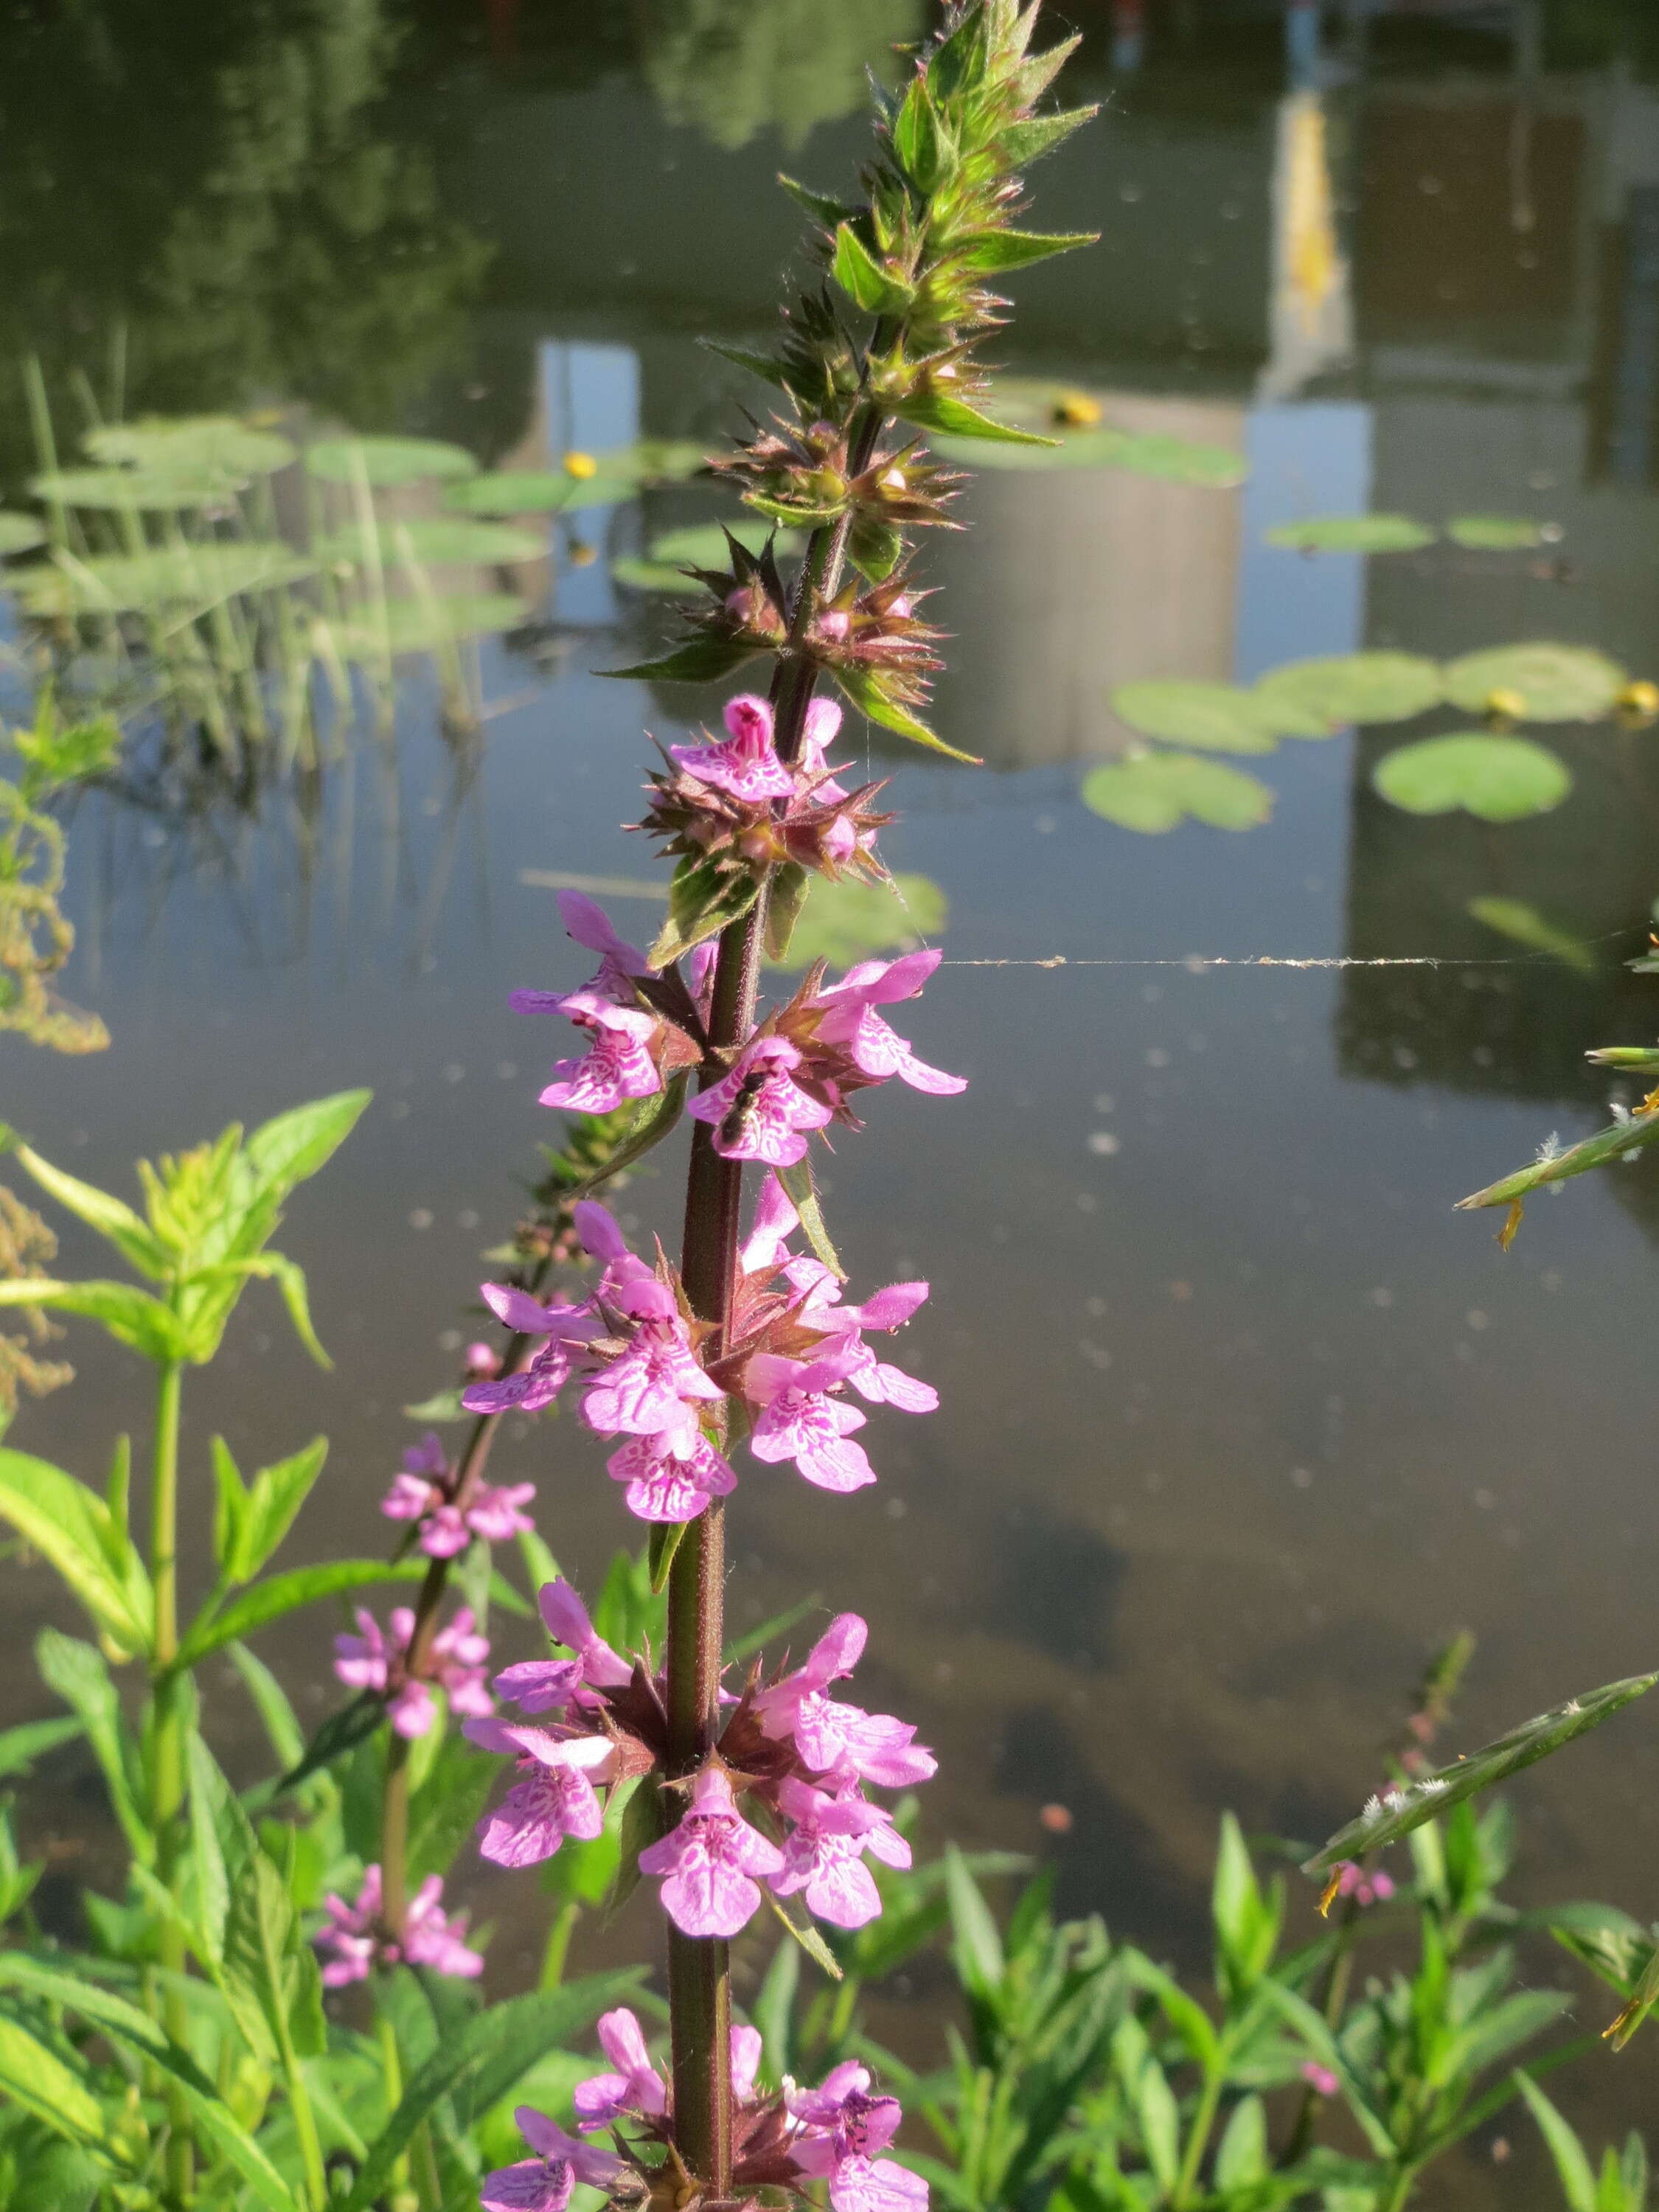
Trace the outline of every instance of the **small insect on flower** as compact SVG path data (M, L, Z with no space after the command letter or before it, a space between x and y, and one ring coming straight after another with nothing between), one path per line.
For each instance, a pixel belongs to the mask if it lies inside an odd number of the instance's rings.
M759 1097L768 1080L769 1068L761 1064L750 1068L739 1083L729 1109L716 1128L716 1147L723 1152L733 1152L755 1131Z

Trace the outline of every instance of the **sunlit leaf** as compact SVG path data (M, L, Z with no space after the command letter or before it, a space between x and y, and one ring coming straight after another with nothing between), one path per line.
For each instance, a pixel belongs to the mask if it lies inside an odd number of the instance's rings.
M419 563L434 565L491 565L520 562L544 557L549 550L545 538L501 524L459 516L421 518L406 523L384 524L366 548L362 528L349 523L313 543L313 558L329 564L363 565L370 552L377 552L383 569L395 571L407 547Z
M390 488L424 481L471 477L479 466L471 454L455 445L434 440L387 436L345 437L317 441L306 449L304 459L308 471L325 481L347 484L357 481L360 470L372 487Z
M932 441L944 457L981 469L1047 470L1118 468L1171 482L1217 489L1237 486L1249 472L1243 456L1228 447L1162 433L1131 431L1109 423L1110 398L1050 380L1008 377L995 380L986 404L1013 428L1050 441L1045 445L991 445L936 435Z
M1393 514L1370 514L1359 515L1314 517L1276 526L1264 532L1264 542L1272 547L1311 553L1385 554L1419 550L1434 542L1436 532L1407 516Z
M1283 735L1322 736L1350 726L1384 723L1411 719L1438 703L1443 696L1442 674L1435 663L1415 655L1388 651L1363 651L1346 655L1297 661L1271 671L1259 680L1254 690Z
M1627 672L1608 658L1589 648L1540 641L1480 651L1451 662L1444 672L1447 697L1468 712L1485 712L1496 695L1513 694L1521 702L1524 719L1542 721L1590 720L1609 714L1627 679Z
M296 459L296 449L289 440L270 431L253 429L229 416L190 416L175 418L155 417L95 428L82 441L88 454L100 463L185 473L203 472L240 482L279 471Z
M1538 1761L1597 1726L1653 1687L1659 1675L1652 1674L1615 1681L1538 1717L1437 1773L1413 1779L1373 1798L1358 1817L1340 1830L1304 1865L1309 1875L1328 1874L1347 1859L1358 1859L1399 1841L1427 1820L1439 1817L1460 1802Z
M1275 720L1255 694L1231 684L1196 680L1160 679L1129 682L1114 689L1110 704L1118 716L1143 735L1207 750L1261 755L1274 750L1278 733Z
M1531 549L1546 541L1542 526L1528 517L1476 514L1454 518L1445 525L1447 535L1457 544L1469 550L1495 550Z
M30 492L49 503L95 511L175 513L225 506L233 499L237 488L234 481L211 469L157 466L143 468L99 468L46 471L30 479Z
M27 1775L37 1759L82 1733L82 1723L78 1717L58 1717L21 1723L0 1732L0 1778Z
M1596 965L1595 952L1582 939L1553 924L1533 906L1525 902L1504 896L1492 896L1470 898L1466 909L1473 918L1511 941L1553 957L1580 974L1594 974Z
M425 1571L425 1562L418 1559L394 1563L365 1559L334 1560L286 1571L255 1584L216 1615L210 1614L192 1626L181 1644L177 1664L188 1668L230 1640L246 1638L270 1622L320 1599L388 1581L404 1582L419 1579Z
M31 2113L70 2141L93 2151L112 2166L124 2165L108 2137L102 2106L87 2079L14 2020L0 2017L0 2089L18 2110Z
M19 511L0 509L0 556L8 556L34 549L46 541L46 532L43 524L36 516Z
M35 1639L35 1661L41 1677L77 1717L102 1772L113 1812L136 1860L142 1865L154 1864L156 1846L154 1832L141 1799L137 1752L124 1721L118 1693L104 1656L94 1645L47 1626Z
M948 902L943 890L927 876L900 873L888 884L870 884L848 877L835 882L813 878L785 957L767 962L775 968L799 971L820 958L840 969L878 954L906 949L943 932L948 919Z
M736 671L761 650L759 646L740 639L704 632L693 636L656 659L602 672L611 678L696 684L716 682Z
M1152 835L1168 831L1188 817L1221 830L1243 830L1266 822L1272 816L1273 792L1256 779L1224 764L1182 752L1147 752L1097 768L1085 778L1080 794L1088 809L1121 827Z
M490 472L453 483L445 494L444 506L453 513L492 517L560 513L617 503L633 497L640 487L636 477L601 475L582 479L562 471L514 471Z
M1571 773L1557 755L1531 739L1471 731L1419 740L1386 754L1372 771L1372 785L1381 797L1407 812L1433 816L1462 810L1492 823L1510 823L1548 812L1563 803L1573 787Z
M81 562L34 564L15 573L8 580L31 612L44 616L210 607L231 598L286 586L314 574L319 559L297 553L284 544L225 539L183 547L156 547L137 554L95 556Z
M126 1571L118 1574L112 1562L116 1529L108 1505L96 1492L46 1461L9 1449L0 1449L0 1517L59 1573L100 1630L125 1650L136 1652L146 1648L151 1633L151 1603L148 1578L136 1553L123 1552Z

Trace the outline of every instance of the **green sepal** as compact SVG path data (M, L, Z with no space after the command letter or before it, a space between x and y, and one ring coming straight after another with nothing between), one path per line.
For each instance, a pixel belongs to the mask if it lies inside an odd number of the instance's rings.
M836 283L861 309L880 315L902 315L915 300L915 286L894 276L875 259L849 222L843 221L837 226L830 274Z
M951 436L979 439L1000 443L1047 447L1055 447L1061 441L995 421L961 398L947 392L919 388L905 395L890 398L888 403L897 416L920 428Z
M980 759L948 744L907 708L884 692L879 673L866 666L833 667L830 672L848 700L872 720L920 744L965 764L982 765Z
M1099 233L1052 234L1027 234L1007 229L991 229L967 234L951 247L949 258L952 263L969 272L988 274L1018 270L1072 250L1098 242Z
M1008 125L999 136L999 151L1002 159L1012 167L1023 168L1051 151L1085 125L1095 119L1100 111L1097 103L1021 121Z
M795 927L810 889L810 872L800 864L790 862L778 868L772 879L765 921L764 951L768 959L779 963L786 960Z
M774 1171L797 1212L802 1230L818 1260L843 1282L848 1279L824 1224L809 1159L804 1158L793 1165L778 1167Z
M892 124L892 143L896 157L916 191L924 198L931 197L957 167L959 156L957 144L929 94L926 79L919 75L913 78Z
M779 389L787 390L787 377L783 365L769 355L706 337L700 342L704 348Z
M711 860L686 858L679 862L670 884L668 918L647 955L652 965L660 969L684 957L698 944L748 914L758 897L760 884L752 876L733 876Z
M890 574L902 555L905 542L899 530L876 514L857 513L854 518L848 542L848 556L858 569L870 582L881 583Z
M712 684L726 678L762 649L759 645L738 638L705 633L694 636L664 656L622 668L596 672L610 678Z
M806 213L831 229L860 212L856 206L830 195L817 193L782 172L778 172L777 182Z

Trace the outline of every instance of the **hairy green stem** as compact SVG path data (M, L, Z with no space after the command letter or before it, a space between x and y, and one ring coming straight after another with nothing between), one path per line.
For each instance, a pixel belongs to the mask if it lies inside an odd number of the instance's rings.
M1176 2185L1170 2198L1171 2212L1183 2212L1191 2202L1218 2113L1224 2080L1221 2071L1213 2068L1206 2073L1191 2124Z
M182 1364L170 1360L158 1366L153 1452L150 1563L155 1611L151 1670L150 1787L151 1816L158 1843L158 1873L170 1888L176 1885L179 1852L179 1819L184 1797L183 1681L173 1672L178 1652L177 1559L178 1471L182 1380ZM189 2048L190 2008L181 1984L186 1965L185 1938L179 1923L169 1917L158 1930L159 1964L170 1980L162 2002L162 2024L171 2040ZM194 2171L190 2107L179 2087L171 2084L167 2091L168 2136L167 2166L168 2189L181 2205L190 2202Z
M550 1923L538 1982L538 1990L545 1993L556 1990L562 1982L570 1941L582 1910L580 1900L572 1898L562 1904Z
M294 2045L286 2008L279 2003L271 2007L270 2016L278 2046L278 2056L301 2151L307 2198L313 2212L325 2212L329 2191L319 2135L301 2063Z

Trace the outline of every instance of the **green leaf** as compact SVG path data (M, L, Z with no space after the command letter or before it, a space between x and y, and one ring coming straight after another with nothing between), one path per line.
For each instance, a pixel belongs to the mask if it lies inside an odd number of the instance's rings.
M251 2045L267 2067L277 2063L294 2015L309 1993L303 1964L312 1955L301 1941L296 1917L282 1876L263 1848L253 1842L237 1864L224 1932L219 1984Z
M973 1996L988 2002L1000 1987L1006 1972L1006 1960L994 1917L956 1845L948 1844L945 1855L945 1887L953 1936L952 1956L960 1981Z
M764 1901L793 1941L833 1983L841 1983L844 1978L844 1970L817 1929L811 1921L797 1923L769 1888L763 1887L762 1893Z
M221 1832L230 1788L198 1731L192 1727L187 1733L188 1811L197 1886L198 1924L206 1960L216 1966L222 1960L230 1904L230 1887Z
M474 1827L499 1777L499 1764L477 1749L465 1737L453 1734L445 1737L428 1776L411 1797L409 1812L408 1878L412 1889L433 1874L447 1875L459 1849Z
M378 1583L422 1579L426 1563L418 1558L394 1563L364 1559L331 1561L285 1571L254 1586L216 1616L199 1616L183 1642L175 1664L181 1668L192 1667L209 1653L319 1599Z
M1275 750L1278 731L1274 716L1255 694L1228 683L1177 680L1141 680L1121 685L1110 694L1114 713L1143 735L1208 750L1262 755Z
M1360 515L1309 518L1269 529L1264 534L1264 542L1272 547L1310 553L1336 552L1369 555L1417 551L1434 543L1434 530L1401 514L1371 514Z
M169 1308L135 1287L118 1281L96 1279L72 1284L43 1278L0 1280L0 1306L47 1305L96 1320L113 1339L159 1364L185 1358L187 1339Z
M1136 2084L1135 2097L1137 2113L1146 2157L1162 2190L1168 2191L1175 2187L1179 2166L1180 2130L1178 2106L1164 2070L1155 2058L1147 2057Z
M1324 737L1348 726L1382 723L1411 719L1438 703L1443 695L1441 672L1436 663L1415 655L1387 651L1364 651L1345 655L1293 662L1272 671L1259 680L1254 691L1283 735Z
M895 414L923 429L958 439L1037 448L1054 447L1059 441L993 419L957 395L935 389L918 389L889 402Z
M233 1582L247 1582L258 1574L281 1544L322 1470L328 1451L328 1439L319 1436L301 1450L256 1474L248 1491L239 1542L227 1569Z
M1058 146L1079 129L1096 118L1100 111L1097 104L1062 111L1012 123L999 133L998 144L1001 160L1011 168L1024 170Z
M93 2151L112 2166L124 2164L106 2135L102 2106L82 2073L72 2069L15 2021L0 2015L0 2088L18 2106L70 2141Z
M1337 1833L1304 1865L1310 1875L1328 1873L1346 1859L1362 1857L1400 1840L1425 1820L1443 1814L1456 1804L1542 1759L1597 1726L1653 1687L1659 1674L1620 1680L1540 1715L1447 1768L1373 1798L1362 1814Z
M512 471L482 474L452 484L445 493L443 506L452 513L491 518L572 512L622 502L635 496L639 489L638 476L605 473L581 478L563 471Z
M156 1280L167 1276L171 1261L165 1247L137 1214L117 1197L75 1177L52 1164L26 1143L15 1146L15 1157L36 1182L76 1216L110 1241L137 1271Z
M1251 2094L1240 2100L1231 2115L1217 2150L1214 2171L1214 2185L1222 2191L1242 2190L1265 2179L1269 2171L1266 2109L1260 2096Z
M10 1449L0 1448L0 1514L64 1578L98 1627L127 1653L147 1650L152 1635L153 1607L147 1574L135 1553L127 1552L125 1572L118 1574L111 1564L119 1534L107 1505L93 1490L51 1464Z
M832 279L860 308L877 315L902 316L915 300L914 285L887 270L873 258L850 222L843 221L836 226L830 271Z
M855 509L848 538L848 552L852 562L868 580L879 583L891 574L905 550L902 532L878 515Z
M32 613L68 618L76 614L137 611L176 617L205 611L234 598L277 589L306 580L316 573L318 563L283 542L235 539L147 547L143 552L94 556L70 562L64 557L15 572L10 579Z
M801 865L792 862L777 868L771 879L765 914L763 957L769 966L786 965L794 929L812 881L807 870Z
M1449 520L1445 526L1448 536L1459 545L1470 550L1498 550L1534 548L1545 541L1544 527L1530 518L1499 515L1464 515Z
M298 1763L304 1753L304 1737L292 1705L270 1669L245 1645L233 1642L228 1652L258 1714L275 1755L288 1768Z
M55 1972L15 1953L0 1954L0 1984L22 1989L52 2003L66 2006L109 2037L159 2067L179 2088L204 2136L236 2168L269 2212L301 2212L290 2190L261 2148L217 2094L188 2054L173 2043L142 2013L121 1998L94 1984Z
M1633 1154L1659 1137L1659 1112L1642 1112L1598 1133L1561 1152L1548 1152L1526 1167L1456 1202L1458 1211L1514 1205L1533 1191Z
M630 1168L672 1134L681 1116L692 1072L685 1069L670 1078L661 1092L638 1102L626 1137L607 1154L601 1166L585 1180L562 1191L562 1201L568 1205L599 1188L617 1174ZM422 1410L411 1417L432 1418Z
M753 876L733 874L714 860L684 857L677 865L670 885L668 917L647 955L653 967L662 968L684 957L699 943L716 934L749 912L759 896L760 884Z
M926 77L919 72L912 78L891 125L892 148L902 168L921 196L931 197L957 166L957 144L929 94Z
M1573 788L1571 774L1557 755L1531 739L1471 731L1419 740L1387 753L1372 771L1372 787L1386 801L1415 815L1436 815L1462 810L1492 823L1506 823L1547 813L1560 805Z
M780 171L776 181L804 211L815 220L831 228L860 212L854 205L829 195L818 193Z
M1182 752L1137 753L1090 771L1081 787L1082 802L1091 811L1123 828L1146 834L1162 834L1190 817L1218 830L1243 830L1269 820L1273 809L1273 792L1255 778L1224 764Z
M1607 656L1586 648L1541 641L1481 651L1451 662L1445 671L1446 693L1452 702L1469 712L1486 712L1493 702L1492 694L1512 693L1519 699L1525 719L1536 721L1594 720L1609 713L1627 678L1627 671Z
M316 441L305 449L306 469L325 481L349 485L365 478L372 487L388 488L434 480L470 477L477 472L478 464L471 453L455 445L433 440L375 435L357 437L345 436Z
M1517 2071L1513 2078L1539 2126L1552 2156L1570 2212L1598 2212L1596 2186L1590 2163L1577 2135L1553 2102L1524 2072Z
M1221 1946L1230 1958L1243 1958L1251 1949L1255 1920L1261 1909L1260 1893L1247 1847L1236 1817L1230 1812L1224 1814L1212 1887L1212 1915Z
M809 1159L805 1158L793 1165L775 1168L777 1178L797 1212L801 1229L817 1259L842 1283L848 1279L824 1224Z
M832 667L833 679L853 704L872 721L949 758L971 765L982 765L981 760L945 743L908 707L890 695L878 670L861 665Z
M647 1542L647 1559L649 1586L653 1594L659 1595L666 1587L672 1562L689 1524L682 1522L653 1523Z
M780 390L787 390L787 379L784 365L772 356L705 337L700 342L704 348Z
M994 274L1021 269L1060 254L1098 242L1099 233L1042 234L997 228L966 234L952 244L948 255L951 263L971 272Z
M28 1776L35 1760L83 1733L83 1723L78 1717L50 1718L16 1725L0 1732L0 1778Z
M170 471L202 471L234 481L272 474L294 462L297 449L286 439L270 431L252 428L233 417L216 416L149 417L133 422L101 425L88 432L82 441L87 452L100 463Z
M222 1437L216 1435L210 1441L210 1457L216 1487L216 1505L214 1524L214 1547L216 1564L228 1582L243 1578L234 1572L234 1564L240 1552L248 1497L229 1448Z
M36 516L19 511L0 509L0 558L33 550L46 542L46 533L44 525Z
M704 684L721 681L763 650L757 642L703 631L658 659L599 672L609 678L680 683Z
M289 1771L283 1774L276 1787L278 1794L296 1789L313 1774L322 1771L375 1734L384 1721L384 1701L374 1692L367 1690L324 1720L303 1754L295 1756Z
M104 1659L94 1646L49 1627L40 1630L35 1646L37 1665L43 1680L76 1713L102 1771L114 1812L137 1861L146 1867L155 1863L155 1842L137 1792L138 1761L124 1723L118 1697Z
M663 1792L653 1776L643 1777L628 1797L622 1819L617 1868L614 1884L604 1906L603 1926L611 1927L641 1879L638 1863L641 1853L666 1833L669 1823Z
M1347 2103L1375 2154L1392 2162L1396 2148L1383 2120L1370 2104L1356 2073L1322 2014L1304 1997L1270 1976L1259 1984L1262 1998L1283 2016L1299 2034L1312 2057L1337 2076Z
M29 479L30 493L48 503L94 511L174 514L222 505L238 488L234 481L213 469L158 467L142 468L110 467L46 471Z
M1636 1982L1625 2008L1607 2033L1613 2050L1622 2050L1659 2000L1659 1942L1656 1944L1644 1968Z

